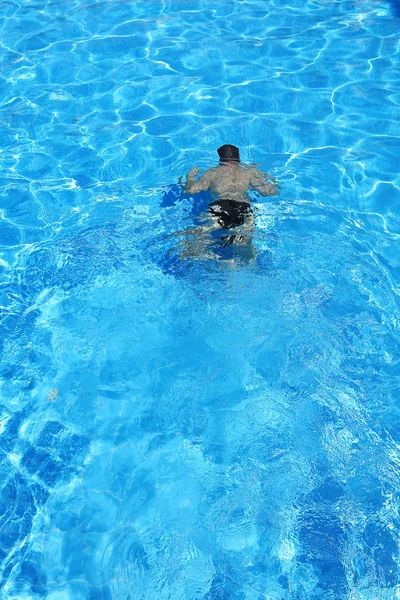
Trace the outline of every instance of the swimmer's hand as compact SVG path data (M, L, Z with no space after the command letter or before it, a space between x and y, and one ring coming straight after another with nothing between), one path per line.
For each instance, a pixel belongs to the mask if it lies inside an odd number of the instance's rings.
M199 167L195 166L187 173L186 178L186 183L185 187L187 193L191 193L195 191L196 185L195 174L196 176L199 172Z
M196 166L195 166L191 168L187 175L187 180L193 180L196 174L197 175L199 172L199 168Z
M281 189L279 188L281 187L277 180L268 173L265 173L265 177L266 177L268 183L277 189Z
M270 175L266 173L267 178L266 185L270 188L270 192L266 195L280 195L280 186L277 180Z
M189 172L186 177L186 191L191 194L195 194L202 191L206 191L211 188L212 181L209 174L210 171L206 171L199 179L195 180L195 175L199 175L199 168L195 165Z

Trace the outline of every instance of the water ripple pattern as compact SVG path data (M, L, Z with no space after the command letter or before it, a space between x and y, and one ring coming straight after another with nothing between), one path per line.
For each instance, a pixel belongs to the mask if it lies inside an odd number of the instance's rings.
M399 407L400 304L399 11L397 3L367 0L4 0L0 5L0 301L1 336L0 439L0 597L5 600L393 600L399 597L400 412ZM260 165L281 182L280 198L252 198L255 204L254 261L217 259L183 260L180 231L193 226L210 197L181 194L177 182L194 164L203 170L216 164L216 148L225 142L239 145L244 162Z

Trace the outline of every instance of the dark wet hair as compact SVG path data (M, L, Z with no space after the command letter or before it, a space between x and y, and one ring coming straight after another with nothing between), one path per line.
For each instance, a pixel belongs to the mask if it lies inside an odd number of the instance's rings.
M221 162L228 162L232 161L236 162L240 162L239 150L235 145L226 144L222 146L217 150Z

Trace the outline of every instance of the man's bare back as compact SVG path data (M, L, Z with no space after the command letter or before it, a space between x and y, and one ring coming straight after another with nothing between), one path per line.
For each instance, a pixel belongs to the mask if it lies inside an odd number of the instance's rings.
M269 175L261 172L257 168L240 164L239 159L222 160L219 166L208 170L196 181L195 176L199 171L198 167L193 167L186 176L186 191L190 193L196 193L209 190L216 199L228 199L232 201L243 202L251 202L247 191L256 190L263 196L270 196L279 194L278 185ZM226 147L237 148L235 147L226 145ZM238 150L236 155L239 157ZM218 150L224 149L224 146Z

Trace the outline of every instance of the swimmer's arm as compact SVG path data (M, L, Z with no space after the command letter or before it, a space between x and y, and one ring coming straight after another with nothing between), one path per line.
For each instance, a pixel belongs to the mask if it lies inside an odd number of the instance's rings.
M193 194L203 191L207 191L211 185L211 179L209 173L207 172L201 177L197 181L193 178L199 171L198 167L193 167L189 172L186 177L186 183L185 187L187 192Z
M279 195L279 191L280 186L270 175L262 173L254 168L250 175L250 188L259 192L263 196L268 196ZM266 177L270 177L271 181L266 180Z

